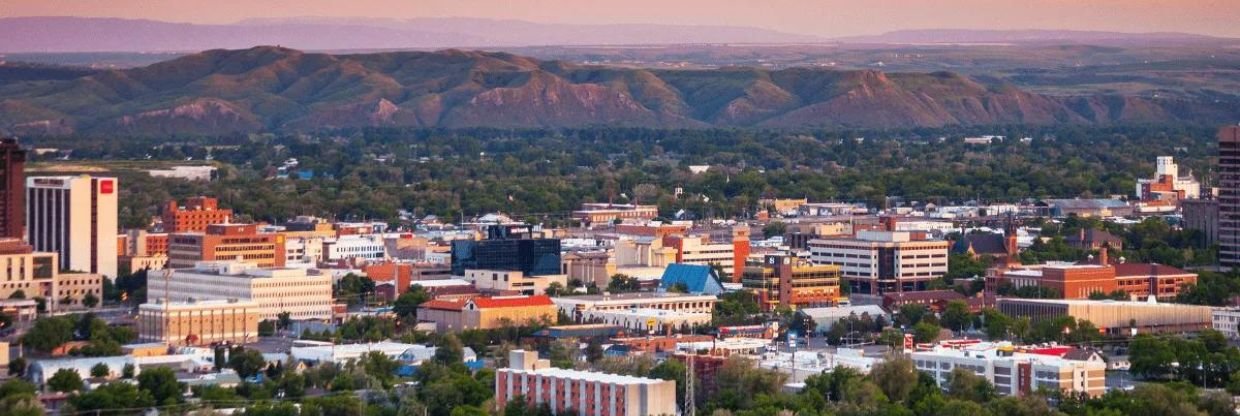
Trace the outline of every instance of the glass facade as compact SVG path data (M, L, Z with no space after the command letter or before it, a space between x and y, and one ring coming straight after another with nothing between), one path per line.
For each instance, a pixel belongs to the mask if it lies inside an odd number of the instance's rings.
M559 239L494 239L477 241L453 241L451 253L452 261L452 272L454 276L463 276L466 269L521 271L526 276L554 275L561 274L560 261L561 243Z

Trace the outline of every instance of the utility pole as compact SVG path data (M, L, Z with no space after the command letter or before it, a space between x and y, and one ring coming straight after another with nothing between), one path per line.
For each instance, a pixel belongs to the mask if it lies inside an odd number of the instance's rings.
M171 346L175 340L167 337L171 334L170 327L170 313L169 309L170 297L170 291L169 287L170 277L173 272L172 267L168 267L163 270L164 290L164 320L163 324L164 338L169 340L168 341Z
M694 358L697 352L691 351L687 355L686 378L685 395L685 399L683 416L696 416L695 395L695 369Z

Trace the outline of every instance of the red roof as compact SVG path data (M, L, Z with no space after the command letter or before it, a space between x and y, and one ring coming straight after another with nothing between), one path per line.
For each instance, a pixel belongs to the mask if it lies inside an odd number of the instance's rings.
M1059 347L1053 347L1030 349L1028 353L1040 355L1047 355L1051 356L1062 357L1072 350L1073 350L1073 347L1067 346L1063 346Z
M447 299L432 299L432 300L425 302L418 307L422 308L455 311L460 311L466 303L464 299L449 300Z
M550 297L545 295L537 295L535 296L516 296L494 297L478 297L471 299L478 308L495 308L518 307L543 306L550 306L554 305Z
M1116 272L1116 276L1120 277L1137 276L1148 276L1152 275L1161 276L1182 275L1193 274L1184 270L1174 267L1160 264L1142 263L1119 263L1114 265Z

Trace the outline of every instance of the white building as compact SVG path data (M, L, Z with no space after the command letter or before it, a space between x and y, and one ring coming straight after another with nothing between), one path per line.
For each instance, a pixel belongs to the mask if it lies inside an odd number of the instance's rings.
M651 332L662 333L669 330L673 332L683 332L695 327L710 325L712 313L690 312L683 312L654 309L622 309L620 310L595 310L582 312L582 317L584 322L615 325L641 332Z
M868 374L874 365L882 361L880 358L866 357L861 349L840 348L834 353L827 351L799 351L795 354L784 352L768 352L761 355L758 361L758 367L774 370L789 375L788 383L803 383L808 377L825 373L840 367L847 367L858 371L863 374Z
M1161 197L1159 193L1172 192L1183 193L1182 197L1177 196L1173 199L1200 199L1200 183L1191 175L1179 176L1178 167L1172 156L1159 156L1156 160L1156 173L1153 179L1138 179L1135 189L1135 195L1143 201L1166 199L1170 197ZM1167 184L1171 185L1169 190L1165 189Z
M1240 338L1240 309L1215 309L1212 313L1212 328L1220 332L1227 337L1231 339Z
M325 237L308 237L290 237L286 238L284 247L286 260L286 266L291 267L296 264L303 264L312 266L318 264L324 260L324 245Z
M392 358L408 363L419 363L434 356L437 347L414 344L409 344L385 341L375 343L334 345L329 343L303 346L295 345L290 349L290 355L294 360L313 363L342 363L360 358L364 355L371 352L380 352ZM476 353L466 346L463 361L467 362L477 360Z
M567 285L567 275L560 274L556 275L526 276L520 271L471 269L466 269L463 280L473 283L479 290L500 292L515 291L525 295L537 295L544 294L548 286L554 283L559 283L562 287Z
M932 376L941 387L946 387L950 381L950 373L957 368L968 370L990 381L1000 395L1022 395L1044 388L1048 390L1088 394L1091 398L1101 396L1106 390L1106 363L1098 354L1077 350L1069 350L1066 354L1021 352L1010 344L977 343L958 347L938 345L927 351L914 351L909 355L917 369Z
M185 302L191 299L202 300L249 300L257 304L260 320L277 319L280 313L288 311L293 320L324 320L332 318L332 277L315 270L281 268L277 269L265 269L238 262L200 262L192 269L175 271L166 285L167 289L158 276L152 276L149 285L151 297L167 297L173 302Z
M943 240L914 240L910 232L872 231L859 231L855 238L825 239L815 239L808 242L811 259L816 264L840 265L842 276L850 286L852 296L863 303L872 303L880 299L883 293L926 290L928 281L945 275L948 270L948 242Z
M371 235L349 235L341 236L333 240L323 242L323 253L326 261L358 259L375 260L387 258L386 244L385 246L382 235L373 234Z
M81 176L29 177L26 184L26 223L28 242L38 251L59 252L60 269L104 275L109 278L117 278L118 260L118 208L117 197L119 186L116 178Z
M662 292L637 292L631 293L558 297L551 298L558 309L580 322L584 322L585 313L596 311L614 311L638 309L649 309L673 311L685 313L701 313L708 314L713 313L714 307L718 300L714 295L698 295Z
M496 370L495 401L501 407L517 396L524 397L536 404L547 404L553 413L563 413L573 409L578 416L650 416L678 414L675 381L555 368L546 359L538 359L536 351L514 350L510 352L509 367Z
M169 169L156 169L148 170L148 173L153 177L175 178L193 181L210 181L213 177L217 169L215 166L174 166Z

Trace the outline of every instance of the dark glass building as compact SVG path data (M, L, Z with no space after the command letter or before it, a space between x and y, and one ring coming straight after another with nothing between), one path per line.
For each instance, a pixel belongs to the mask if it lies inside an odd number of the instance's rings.
M452 272L453 276L463 276L468 269L520 271L527 276L555 275L562 274L560 261L561 243L560 239L545 239L517 238L515 233L510 233L506 228L502 231L496 230L488 231L488 239L479 241L467 240L453 241L451 246Z

